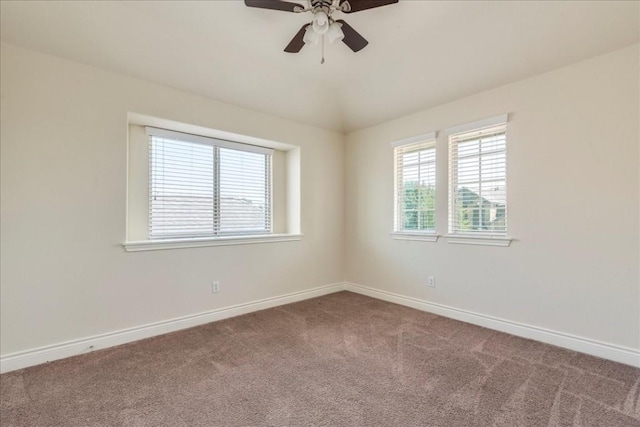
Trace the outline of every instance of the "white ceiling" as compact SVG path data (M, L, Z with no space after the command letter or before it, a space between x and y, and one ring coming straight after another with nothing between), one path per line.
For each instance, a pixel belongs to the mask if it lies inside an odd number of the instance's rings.
M639 42L640 2L587 1L473 2L402 0L398 4L341 16L371 42L363 51L354 54L342 43L326 46L326 64L320 65L320 48L305 46L300 54L287 54L282 50L301 26L310 20L310 14L298 14L245 7L242 0L210 1L1 1L0 27L2 41L153 81L243 107L330 129L349 131L366 127Z

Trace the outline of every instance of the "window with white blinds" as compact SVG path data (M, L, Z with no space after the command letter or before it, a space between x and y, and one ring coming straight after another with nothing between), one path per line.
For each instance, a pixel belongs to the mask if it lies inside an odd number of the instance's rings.
M394 148L395 168L395 224L394 228L396 232L412 232L435 233L436 154L435 139L435 134L426 140L407 144L398 145Z
M149 240L196 238L271 233L271 164L273 150L265 148L148 127L149 143Z
M449 134L449 177L450 181L449 202L449 234L469 234L491 236L507 236L507 211L506 188L507 184L506 167L506 122L482 128Z

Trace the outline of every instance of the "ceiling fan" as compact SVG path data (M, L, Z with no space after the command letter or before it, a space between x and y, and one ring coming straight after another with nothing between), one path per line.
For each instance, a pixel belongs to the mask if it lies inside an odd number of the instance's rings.
M352 13L396 3L400 0L308 0L308 6L305 7L298 3L279 0L245 0L245 6L252 7L298 13L307 12L313 12L313 21L304 25L285 48L284 52L295 53L300 51L305 44L317 45L321 40L324 48L324 36L326 35L330 42L343 41L352 51L357 52L366 47L369 42L342 19L334 19L332 15L336 12Z

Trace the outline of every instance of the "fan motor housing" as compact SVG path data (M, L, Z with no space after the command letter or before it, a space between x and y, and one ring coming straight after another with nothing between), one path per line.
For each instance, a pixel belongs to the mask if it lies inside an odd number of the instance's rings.
M314 14L319 11L323 11L329 15L335 10L350 11L351 9L349 2L345 0L340 1L338 6L333 4L337 2L330 0L310 0L311 8Z
M311 4L312 8L323 7L330 8L333 2L330 0L311 0Z

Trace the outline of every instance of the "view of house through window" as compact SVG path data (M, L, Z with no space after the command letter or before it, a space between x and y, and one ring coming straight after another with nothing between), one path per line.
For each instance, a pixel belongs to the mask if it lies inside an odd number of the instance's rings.
M504 236L507 230L506 173L506 124L483 129L450 135L450 156L449 233L480 233Z
M408 231L435 232L436 154L435 141L431 140L424 142L402 145L395 148L396 173L395 206L396 222L394 231Z
M239 235L271 233L271 149L259 147L151 128L146 128L149 135L149 239L158 239L212 237L226 235Z

